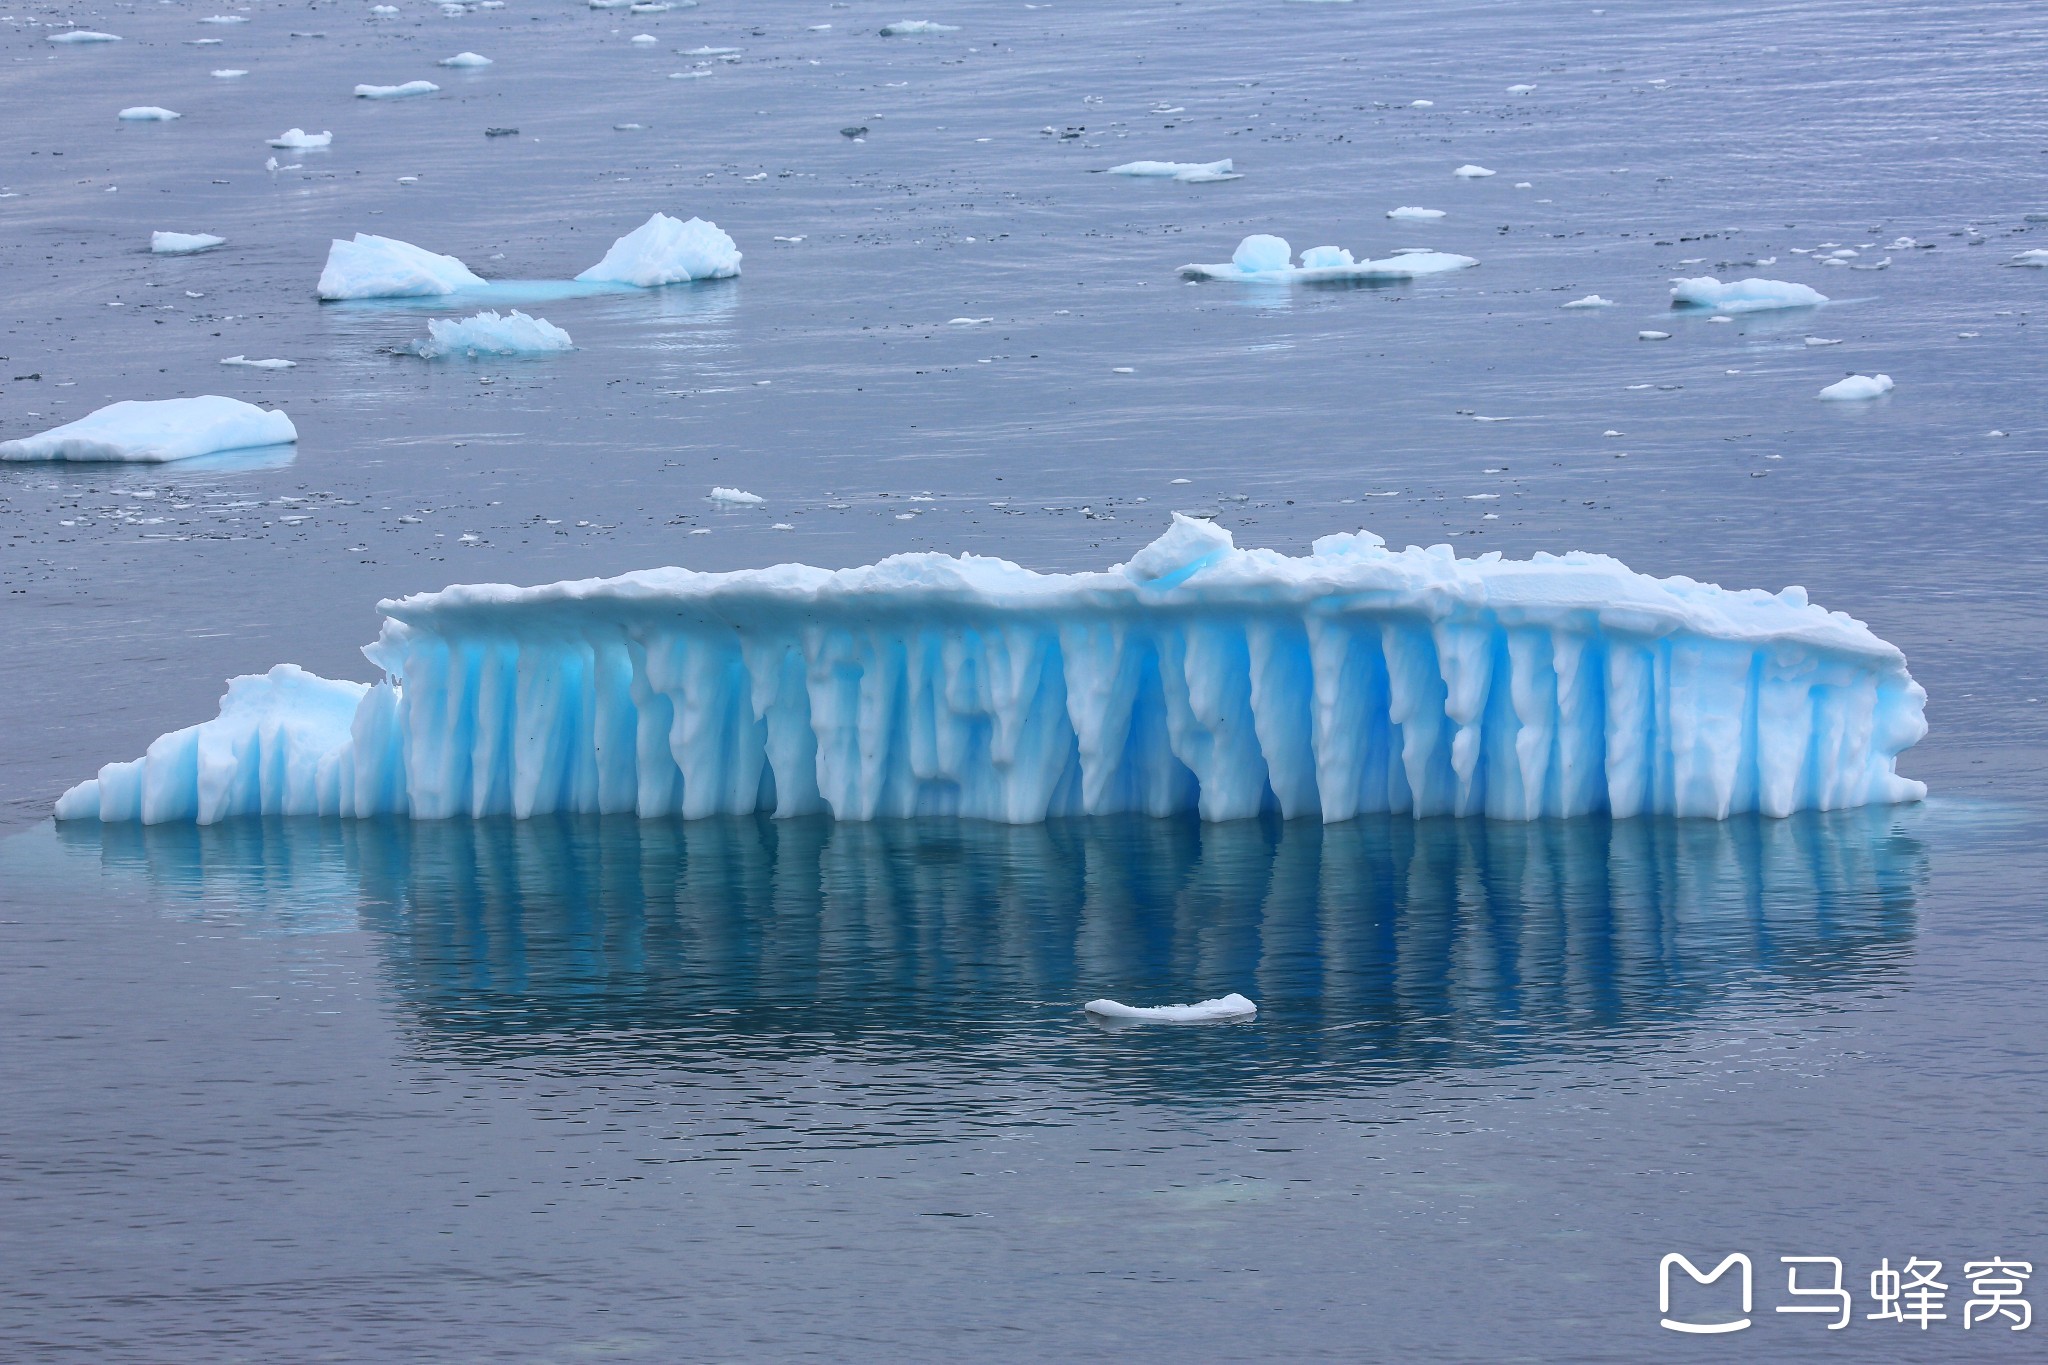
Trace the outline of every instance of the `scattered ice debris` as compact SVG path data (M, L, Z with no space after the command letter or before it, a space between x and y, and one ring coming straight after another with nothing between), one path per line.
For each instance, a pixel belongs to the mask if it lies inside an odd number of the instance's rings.
M1106 998L1087 1001L1083 1008L1089 1014L1108 1019L1181 1024L1217 1022L1251 1018L1257 1014L1257 1006L1242 994L1231 994L1197 1003L1146 1007L1129 1006Z
M1828 302L1828 297L1803 284L1754 278L1724 283L1715 277L1675 278L1672 291L1673 307L1696 307L1731 313L1814 306Z
M1227 158L1209 163L1185 163L1165 161L1136 161L1109 168L1105 174L1144 178L1169 178L1185 183L1202 183L1231 180L1242 176L1234 171L1232 159Z
M581 282L613 282L646 288L696 280L728 278L739 275L742 256L732 238L713 223L694 217L685 223L657 211L645 224L617 240L599 263L574 277Z
M232 682L218 718L159 739L140 761L110 765L58 801L58 818L209 823L245 813L444 818L634 810L643 818L774 812L866 820L918 814L1023 823L1112 812L1346 820L1366 811L1526 820L1586 814L1720 818L1920 800L1926 787L1895 772L1897 756L1925 735L1925 696L1899 652L1849 616L1809 604L1803 589L1729 591L1683 578L1653 579L1594 553L1457 559L1447 545L1393 552L1369 532L1322 536L1307 557L1236 548L1224 527L1184 515L1126 563L1103 572L1040 574L992 557L914 554L838 571L793 564L722 574L671 568L538 587L464 586L384 603L376 685L321 680L290 665ZM1020 737L992 751L989 734Z
M493 64L492 59L470 51L464 51L453 56L439 60L437 64L443 67L463 69L480 68Z
M1806 336L1803 343L1809 347L1820 347L1838 345L1842 343L1840 338L1826 338L1815 336Z
M1894 382L1888 375L1880 374L1870 376L1856 374L1847 377L1822 389L1818 395L1820 399L1843 401L1873 399L1889 392L1894 388Z
M323 300L440 296L486 283L456 258L434 253L405 242L358 232L352 240L334 239L318 285L318 296Z
M113 403L77 420L32 437L0 442L0 460L164 462L231 450L296 442L296 431L286 415L228 397L206 396L150 401L132 400Z
M1388 211L1385 216L1390 219L1409 221L1425 221L1439 219L1446 216L1446 211L1412 206L1402 206Z
M179 119L181 114L162 107L152 106L138 106L121 109L117 117L122 121L169 121Z
M331 145L333 135L331 131L310 134L299 128L294 127L277 137L269 140L267 145L274 148L297 150L324 148Z
M151 251L155 254L189 254L207 250L222 245L227 241L224 237L207 234L191 234L163 231L154 231L151 238Z
M428 338L412 343L411 353L430 359L461 355L471 358L544 355L574 350L572 339L563 328L514 309L502 316L494 311L482 311L468 318L430 320Z
M219 363L224 366L252 368L266 370L282 370L296 367L296 362L290 360L273 358L269 359L251 360L242 355L236 355L222 359Z
M1405 252L1383 260L1354 261L1348 250L1332 246L1314 247L1302 253L1300 266L1292 264L1292 248L1285 239L1267 234L1253 234L1242 241L1228 264L1185 264L1178 272L1183 278L1230 280L1265 283L1308 283L1376 281L1395 281L1471 267L1479 263L1474 258L1426 250Z
M47 36L47 41L53 44L66 45L77 45L119 42L121 38L117 35L94 31L75 29Z
M1614 301L1605 298L1595 293L1559 306L1564 309L1590 309L1610 307L1614 306Z
M2020 253L2011 259L2008 264L2014 266L2042 268L2048 268L2048 249L2032 249Z
M908 20L885 24L880 30L881 36L907 36L949 33L958 31L958 26L923 20Z
M354 96L358 98L380 100L420 96L438 92L440 87L431 82L423 80L416 80L393 86L359 84L354 87Z
M764 505L767 500L759 495L743 490L730 487L716 486L711 491L706 500L722 505L733 506L753 506Z
M1453 171L1453 175L1462 178L1481 178L1492 177L1497 173L1492 170L1475 164L1468 164L1460 166Z
M225 79L231 79L243 77L250 73L245 69L233 69L215 69L210 73L214 78Z
M1650 341L1658 341L1670 339L1672 333L1656 330L1640 330L1637 335L1639 340Z

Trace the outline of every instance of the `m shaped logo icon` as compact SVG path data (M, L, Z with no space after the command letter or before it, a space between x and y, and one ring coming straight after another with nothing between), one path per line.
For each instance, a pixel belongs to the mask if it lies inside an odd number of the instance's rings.
M1685 1256L1674 1252L1663 1256L1659 1270L1659 1300L1662 1327L1687 1334L1722 1334L1747 1329L1751 1324L1749 1314L1752 1308L1753 1269L1750 1259L1743 1253L1730 1253L1710 1272L1704 1273ZM1685 1322L1670 1317L1673 1267L1681 1267L1695 1284L1712 1285L1733 1267L1740 1267L1740 1318L1710 1323Z

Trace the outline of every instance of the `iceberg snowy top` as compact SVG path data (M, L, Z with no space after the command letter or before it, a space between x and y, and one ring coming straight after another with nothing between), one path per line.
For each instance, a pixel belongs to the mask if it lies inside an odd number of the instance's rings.
M1802 590L1732 592L1683 578L1650 579L1598 554L1457 560L1448 546L1392 552L1368 532L1323 537L1305 558L1240 548L1215 524L1181 518L1126 563L1100 573L1039 574L1000 559L912 553L841 571L794 564L722 574L671 568L537 587L466 585L379 604L388 621L366 654L386 675L378 685L318 679L289 665L234 682L218 718L164 736L136 761L110 764L59 801L59 818L210 821L250 813L442 817L636 811L645 816L828 812L845 819L944 814L1025 824L1063 815L1194 810L1215 821L1276 812L1335 821L1378 810L1520 819L1593 813L1723 817L1918 799L1925 787L1895 773L1895 757L1924 734L1924 697L1899 652L1852 618L1808 604Z
M334 239L316 291L323 301L385 297L426 297L446 295L467 288L484 286L486 282L455 257L434 253L403 241L358 232L352 240Z
M1184 278L1230 280L1253 283L1327 283L1397 281L1477 266L1475 258L1443 252L1414 251L1379 260L1355 261L1348 250L1332 246L1315 247L1303 252L1299 266L1293 264L1291 245L1283 238L1266 234L1253 234L1242 241L1228 264L1185 264L1178 272Z
M164 462L231 450L295 443L297 433L287 415L224 396L209 395L168 400L116 402L77 420L32 437L0 442L0 461L43 460Z
M1169 178L1186 183L1207 183L1243 178L1234 171L1233 159L1227 158L1208 163L1189 163L1147 160L1135 161L1108 168L1105 174L1142 178Z
M1725 283L1711 276L1674 279L1673 306L1709 308L1728 313L1814 306L1828 302L1828 297L1803 284L1754 278Z
M696 217L684 222L657 212L645 224L617 240L599 263L576 276L577 281L617 283L643 287L738 276L742 256L732 238L712 223Z

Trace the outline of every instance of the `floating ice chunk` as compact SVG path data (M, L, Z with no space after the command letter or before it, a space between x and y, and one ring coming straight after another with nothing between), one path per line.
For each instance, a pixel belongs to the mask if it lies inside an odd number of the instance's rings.
M2013 266L2048 268L2048 249L2032 249L2020 253L2007 263Z
M922 20L908 20L885 24L880 30L881 36L907 36L949 33L958 31L958 26Z
M267 370L282 370L296 367L296 362L284 359L271 359L251 360L242 355L237 355L222 359L219 363L224 366L253 368Z
M841 571L792 564L727 574L666 569L531 588L472 585L380 604L387 623L368 655L387 679L372 689L289 671L234 682L219 718L169 736L64 795L58 817L207 823L240 814L471 816L634 811L645 817L827 812L847 820L930 814L1026 823L1076 814L1197 812L1211 821L1275 814L1335 822L1377 811L1522 820L1588 814L1723 817L1919 800L1925 786L1895 774L1896 757L1925 734L1924 697L1899 651L1848 616L1808 604L1803 590L1733 592L1683 578L1649 579L1602 555L1455 558L1449 546L1392 552L1368 532L1322 537L1305 558L1240 548L1214 523L1179 517L1160 540L1108 572L1042 575L995 558L912 553Z
M396 5L372 5L370 12L374 15L385 17L396 15L400 12Z
M210 73L214 78L225 79L231 79L243 77L250 73L245 69L215 69Z
M1640 330L1637 339L1647 341L1657 341L1670 339L1672 333L1656 330Z
M492 59L470 51L464 51L453 56L439 60L438 65L449 68L467 69L484 67L493 64Z
M1537 87L1532 84L1516 84L1506 88L1506 93L1513 95L1522 95L1532 93Z
M483 311L471 317L459 319L434 319L428 323L429 337L412 344L412 353L428 359L460 355L471 357L529 356L556 353L575 349L571 337L563 328L514 309L502 316L494 311Z
M1478 263L1474 258L1426 250L1407 251L1383 260L1354 261L1348 250L1332 246L1315 247L1303 252L1300 266L1293 265L1291 247L1285 239L1267 234L1255 234L1242 240L1229 264L1186 264L1178 271L1183 278L1231 280L1264 283L1319 283L1397 281L1474 266Z
M333 135L330 130L315 134L310 134L299 128L294 127L277 137L269 140L267 144L274 148L293 150L302 150L328 147L332 141Z
M1257 1014L1257 1006L1242 994L1234 993L1197 1003L1146 1007L1134 1007L1104 998L1088 1001L1082 1008L1089 1014L1108 1019L1180 1024L1218 1022L1251 1018Z
M247 16L238 15L215 15L201 18L198 22L217 25L228 25L239 24L248 22Z
M727 278L739 275L742 256L732 238L713 223L694 217L685 223L657 211L645 224L618 239L599 263L575 276L581 282L610 282L646 287L698 280Z
M65 32L49 35L46 40L52 44L67 45L79 45L117 42L122 40L119 36L101 32L86 30L70 30Z
M1413 221L1423 221L1439 219L1447 215L1445 211L1413 206L1402 206L1388 211L1385 216L1390 219Z
M424 250L407 242L358 232L352 240L334 239L316 291L322 300L438 296L486 284L458 259Z
M741 489L720 486L712 489L706 500L722 505L735 506L755 506L764 505L767 500L763 497Z
M210 395L177 399L116 402L74 421L32 437L0 442L0 460L165 462L230 450L294 443L297 435L288 416L232 398Z
M1754 278L1724 283L1712 276L1674 279L1673 307L1696 307L1731 313L1814 306L1828 302L1827 296L1803 284Z
M154 231L151 238L151 252L157 254L189 254L207 250L225 244L226 238L208 234L191 234L163 231Z
M1818 395L1822 400L1845 401L1873 399L1892 391L1895 382L1886 374L1870 376L1855 374L1847 377L1822 389Z
M654 46L660 41L652 35L646 34L632 36L629 42L634 45L643 46Z
M1806 336L1803 343L1809 347L1820 347L1837 345L1841 344L1841 339L1833 339L1814 336Z
M420 96L438 92L440 87L431 82L423 80L416 80L393 86L382 86L359 83L353 90L356 98L380 100Z
M1234 171L1232 159L1227 158L1209 163L1185 163L1165 161L1136 161L1109 168L1105 174L1144 178L1169 178L1186 183L1200 183L1224 181L1242 177Z
M1434 108L1434 101L1426 99L1418 99L1411 102L1410 108Z
M702 56L724 56L740 54L741 49L733 47L707 46L701 46L686 51L678 49L679 55Z
M1484 178L1494 176L1497 172L1477 165L1468 163L1460 166L1453 171L1453 175L1462 178Z
M121 109L117 116L122 121L169 121L179 119L181 114L162 107L152 106L138 106Z
M1614 302L1595 293L1561 305L1565 309L1589 309L1602 308L1614 306Z

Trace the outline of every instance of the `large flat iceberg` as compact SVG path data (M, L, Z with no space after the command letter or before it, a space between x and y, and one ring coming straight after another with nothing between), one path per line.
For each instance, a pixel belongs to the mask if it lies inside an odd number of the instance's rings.
M1185 183L1208 183L1242 178L1240 173L1235 172L1232 158L1206 163L1188 163L1147 160L1135 161L1108 168L1105 174L1141 178L1168 178Z
M742 255L731 237L714 224L696 217L684 222L657 212L644 224L616 241L601 261L575 277L578 281L625 284L643 288L697 280L728 278L739 275Z
M514 309L503 315L489 309L467 318L430 320L428 337L413 344L413 353L429 359L451 356L490 357L545 355L575 349L569 333L561 327Z
M1257 233L1243 240L1228 263L1183 265L1178 272L1185 278L1228 280L1255 283L1330 283L1399 281L1477 266L1475 258L1435 251L1412 251L1379 260L1355 261L1348 250L1332 246L1314 247L1302 253L1300 265L1294 265L1291 246L1283 237Z
M206 395L179 399L115 402L79 419L31 437L0 442L0 460L167 462L225 451L295 443L296 430L284 412L267 410L230 397Z
M357 232L352 240L334 239L316 291L323 301L388 297L430 297L451 294L461 289L484 286L486 282L455 257L438 254L399 240Z
M161 737L140 760L109 765L57 802L59 819L214 822L238 814L470 816L633 811L644 817L825 811L844 819L946 814L1020 823L1086 813L1195 811L1213 821L1276 813L1338 822L1368 811L1530 818L1598 813L1722 817L1918 800L1925 786L1895 773L1895 758L1924 734L1924 695L1897 649L1848 616L1810 605L1798 587L1775 594L1639 575L1604 555L1456 558L1448 546L1392 552L1368 532L1323 537L1305 558L1240 548L1215 524L1177 516L1168 532L1125 564L1100 573L1040 574L999 559L920 552L837 572L796 564L722 574L668 568L540 587L461 586L380 604L387 621L366 654L385 674L377 684L322 680L289 665L232 682L218 718Z
M1714 277L1675 278L1672 293L1674 307L1710 308L1719 312L1730 313L1815 306L1828 302L1828 298L1811 287L1796 283L1753 278L1725 283Z

